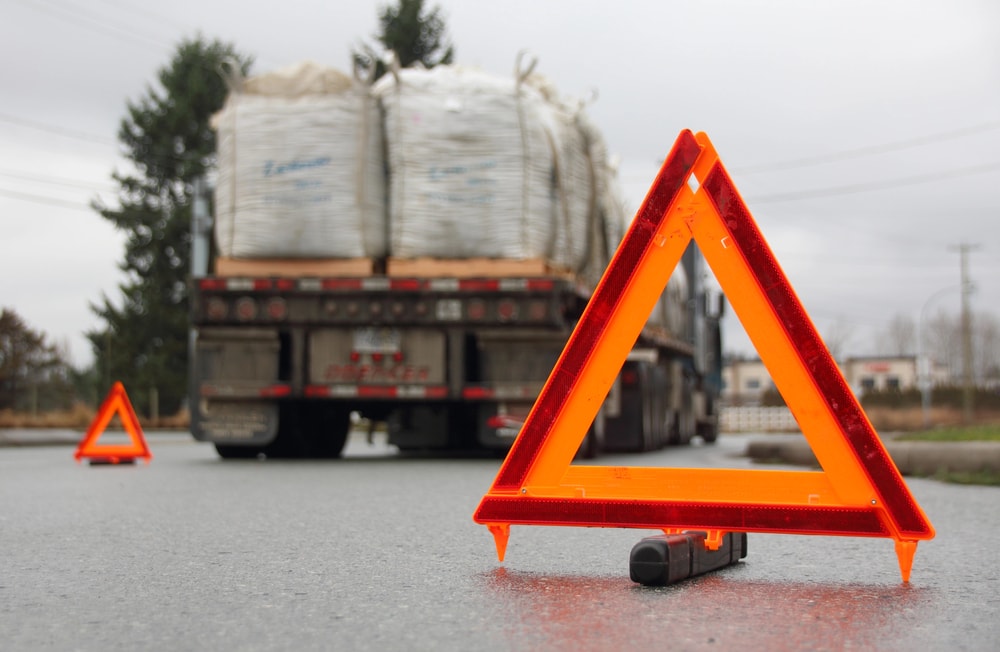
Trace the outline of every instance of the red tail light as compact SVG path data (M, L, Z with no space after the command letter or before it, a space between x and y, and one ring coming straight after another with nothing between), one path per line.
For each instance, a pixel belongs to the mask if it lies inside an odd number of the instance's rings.
M502 321L511 321L516 319L518 315L518 305L512 300L508 299L504 299L499 302L497 309L498 318Z
M250 321L257 317L257 306L253 299L249 297L242 297L236 301L235 310L237 318L242 321Z

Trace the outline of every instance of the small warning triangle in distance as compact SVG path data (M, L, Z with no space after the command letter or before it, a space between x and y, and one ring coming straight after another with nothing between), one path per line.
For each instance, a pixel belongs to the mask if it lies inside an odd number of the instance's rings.
M152 457L145 440L137 417L121 382L116 382L99 409L85 436L79 445L74 455L77 461L87 457L93 464L119 464L132 463L140 457L148 463ZM129 438L130 444L102 444L98 441L115 415L119 417L123 427Z
M893 538L903 580L908 581L917 542L933 538L933 528L912 495L790 285L706 135L682 131L531 410L489 490L474 513L474 521L489 526L502 562L512 524L648 528L667 532L706 531L708 547L717 546L728 531ZM820 463L823 471L800 471L582 466L571 464L575 454L676 265L692 239L702 253Z

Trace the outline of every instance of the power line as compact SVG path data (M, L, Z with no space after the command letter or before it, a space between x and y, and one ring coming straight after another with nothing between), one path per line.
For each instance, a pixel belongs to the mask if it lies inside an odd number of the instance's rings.
M144 46L154 45L169 48L170 46L157 39L143 37L139 36L127 27L116 26L104 15L95 16L93 12L84 7L76 5L71 6L50 4L45 2L40 4L36 2L26 3L22 0L22 4L42 12L59 18L75 26L85 28L118 38L131 41Z
M938 142L960 138L1000 128L1000 121L991 121L958 129L902 140L822 155L816 155L764 164L734 168L732 172L745 175L804 167L899 151Z
M793 192L762 195L748 198L747 201L755 204L774 203L875 191L892 188L967 176L989 172L995 170L1000 170L1000 162L995 162L936 173L926 174L874 182L853 184Z
M116 144L114 139L84 132L60 127L21 118L5 113L0 113L0 122L4 122L45 132L56 135L73 138L90 142L94 142L102 144Z
M38 195L0 189L0 196L11 198L16 200L79 210L84 210L89 212L92 210L90 206L81 202L77 202Z
M111 184L99 183L94 183L62 177L35 175L0 169L0 176L26 181L76 188L87 190L97 190L114 191L115 189Z
M146 19L154 21L158 29L161 29L163 24L167 24L179 30L183 31L189 28L176 22L164 15L153 11L146 7L142 6L136 6L132 3L122 2L119 0L101 0L103 4L113 5L115 13L120 13L124 11L144 16Z

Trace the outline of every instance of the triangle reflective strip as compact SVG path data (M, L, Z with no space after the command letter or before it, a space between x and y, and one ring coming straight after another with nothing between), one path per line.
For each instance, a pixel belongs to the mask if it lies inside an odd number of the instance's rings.
M917 541L933 538L933 531L809 319L706 136L684 131L679 137L570 338L474 518L492 531L502 560L511 524L565 525L708 530L710 542L719 540L722 530L893 537L905 581ZM695 240L822 466L822 472L575 466L571 461L683 252Z
M114 463L133 461L137 458L144 458L148 464L152 457L147 445L137 416L121 382L115 382L101 406L74 455L77 461L86 458ZM130 444L99 444L98 440L116 413L120 418L122 425L130 440Z

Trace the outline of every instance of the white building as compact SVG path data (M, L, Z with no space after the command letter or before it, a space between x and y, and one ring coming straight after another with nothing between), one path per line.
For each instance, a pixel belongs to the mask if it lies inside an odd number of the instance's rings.
M919 389L920 376L917 356L885 356L881 357L858 357L848 358L838 364L846 381L854 393L859 396L868 391L901 390ZM722 398L725 405L758 405L764 392L775 387L766 367L760 359L747 360L730 360L724 365ZM952 381L947 366L930 361L927 373L931 386L945 384Z

